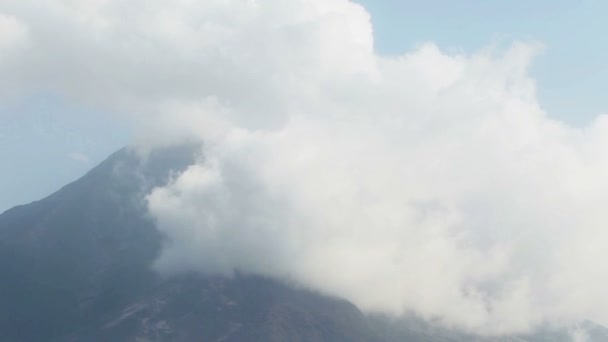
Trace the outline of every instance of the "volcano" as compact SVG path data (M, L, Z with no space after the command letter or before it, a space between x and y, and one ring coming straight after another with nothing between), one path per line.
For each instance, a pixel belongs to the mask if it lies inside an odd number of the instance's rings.
M418 341L452 342L463 341L571 341L570 333L565 329L542 329L528 336L479 337L437 326L414 317L398 319L364 314L354 305L343 299L328 296L281 281L237 272L231 277L195 274L183 274L169 277L160 275L151 267L160 254L164 238L146 212L145 196L155 187L165 185L172 175L182 171L194 162L199 146L182 146L156 150L144 156L126 148L115 153L81 178L42 200L13 208L0 215L0 341L213 341L220 342L243 341L361 341L375 342ZM608 341L608 330L591 322L583 322L577 326L592 341Z

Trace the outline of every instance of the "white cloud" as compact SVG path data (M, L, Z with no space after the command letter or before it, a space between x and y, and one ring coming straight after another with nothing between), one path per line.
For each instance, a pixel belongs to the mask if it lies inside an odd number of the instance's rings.
M431 44L398 59L378 58L374 76L351 83L319 83L323 95L288 115L284 125L254 132L235 125L207 143L206 158L165 188L158 189L149 196L150 210L171 239L157 265L161 271L191 270L228 273L235 269L281 277L349 299L364 309L398 314L413 311L428 318L441 318L444 323L486 333L522 332L542 322L593 318L606 321L604 289L608 284L608 273L597 264L603 257L608 235L602 226L606 163L601 137L606 134L603 116L585 129L572 128L546 117L535 101L533 80L526 76L526 67L536 48L517 43L502 55L489 51L470 56L446 56Z
M150 212L169 239L156 266L162 272L200 271L230 274L234 269L284 278L315 289L349 299L364 309L398 314L412 311L427 318L438 318L446 324L486 333L520 332L545 321L567 321L588 318L608 323L608 270L600 264L607 256L608 232L606 228L608 118L601 116L587 127L574 128L547 117L536 101L534 80L527 75L528 64L541 47L517 42L505 50L490 48L471 55L449 55L430 43L397 58L375 55L369 16L361 7L345 0L117 1L4 1L0 10L28 25L28 49L20 58L0 62L20 90L45 88L76 100L130 114L142 127L139 143L149 146L189 140L205 140L204 157L166 187L156 189L148 198Z

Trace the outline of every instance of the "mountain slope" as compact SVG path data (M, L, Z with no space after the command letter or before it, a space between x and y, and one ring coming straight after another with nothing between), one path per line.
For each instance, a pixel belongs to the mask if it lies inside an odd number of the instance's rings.
M137 200L139 192L159 181L160 170L152 163L150 168L140 168L138 158L122 149L79 180L70 184L45 199L9 210L0 216L0 272L7 275L0 286L3 305L0 333L14 332L6 337L32 339L60 335L67 332L75 326L86 326L117 309L140 290L141 286L155 277L148 267L151 260L155 258L160 247L160 237L151 223L145 219L142 202ZM170 165L185 166L190 160L172 160ZM149 170L144 179L153 180L148 184L144 184L139 170Z
M178 171L192 163L193 148L180 148L154 153L143 162L128 150L121 150L79 180L68 185L45 199L9 210L0 216L0 272L3 278L0 284L0 341L42 341L123 340L184 341L201 340L236 341L299 340L372 341L371 333L365 330L365 317L351 304L289 287L271 280L245 276L228 279L197 277L162 279L150 269L160 250L161 237L145 214L142 196L152 187L166 182L171 171Z
M172 172L179 172L193 162L196 146L155 151L143 160L125 149L118 151L83 177L42 200L8 210L0 218L0 341L302 341L437 341L441 342L474 341L560 341L569 336L562 332L540 332L534 336L484 339L436 327L414 318L400 321L365 316L353 305L343 300L328 297L274 280L241 274L230 278L196 275L162 278L150 268L161 249L162 237L146 215L143 197L152 188L167 182ZM608 341L608 331L588 322L591 341Z

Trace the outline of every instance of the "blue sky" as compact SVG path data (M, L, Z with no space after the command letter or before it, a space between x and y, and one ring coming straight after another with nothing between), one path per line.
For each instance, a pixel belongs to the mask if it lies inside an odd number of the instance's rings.
M576 124L584 124L600 113L608 113L608 102L602 89L608 88L608 36L603 32L608 32L608 22L604 19L608 11L608 1L578 0L530 1L522 0L500 1L452 1L438 0L422 1L400 0L360 0L362 4L371 12L374 25L377 51L386 54L394 54L404 52L423 42L433 41L446 51L456 51L473 52L492 43L502 44L517 40L540 42L546 47L544 53L537 58L530 72L538 80L538 94L541 104L551 116Z
M608 101L603 93L608 87L608 40L605 34L608 30L608 23L605 19L608 9L608 1L576 1L572 0L536 1L513 0L507 1L454 1L360 0L362 4L371 12L374 27L377 51L386 55L394 55L405 52L424 42L431 41L446 51L472 52L490 44L507 44L513 40L536 41L545 45L545 51L535 62L530 73L538 80L538 94L541 104L550 115L575 125L583 125L599 114L608 112ZM91 113L92 109L68 104L59 98L46 94L37 94L12 102L0 102L0 153L3 163L0 173L0 212L13 206L41 198L80 176L110 153L129 142L130 130L125 124L114 121L105 113Z
M4 161L0 174L0 212L15 205L33 201L51 193L69 182L78 178L108 155L128 142L130 130L124 125L112 120L108 114L92 112L90 108L82 108L70 105L53 96L38 94L19 101L0 105L0 155Z

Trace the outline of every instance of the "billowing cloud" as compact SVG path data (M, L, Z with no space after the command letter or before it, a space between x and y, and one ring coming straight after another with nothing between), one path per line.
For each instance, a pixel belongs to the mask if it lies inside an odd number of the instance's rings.
M485 333L521 332L545 321L574 320L585 317L606 321L604 289L608 284L608 273L599 265L608 236L604 226L606 156L604 152L605 119L601 117L589 128L575 129L547 118L535 101L533 81L526 77L525 65L535 49L517 44L499 57L486 52L470 56L447 56L431 45L397 59L378 59L375 77L341 85L319 85L324 88L316 109L292 112L281 127L254 131L235 126L205 146L203 159L166 187L155 190L149 197L150 210L170 240L156 267L164 271L196 270L229 274L236 269L289 279L301 284L352 300L364 310L401 314L413 311L427 318Z
M385 57L374 54L370 18L363 8L346 0L104 1L3 1L0 11L28 27L27 54L1 63L20 89L45 89L79 101L124 113L140 123L139 145L149 146L192 140L205 141L200 160L166 186L156 189L147 197L150 213L168 239L155 268L164 273L191 272L230 274L236 270L275 277L348 299L366 311L402 314L410 312L454 326L490 334L522 332L544 322L576 321L585 318L608 322L608 269L601 264L608 255L608 215L604 207L608 200L608 117L601 116L584 128L572 127L546 116L536 100L534 80L528 76L527 67L541 47L517 42L507 49L491 48L469 55L447 54L431 43L401 56Z
M184 134L183 120L167 119L166 115L175 111L174 107L208 111L224 106L223 120L234 120L248 127L257 128L279 123L284 118L283 112L293 105L287 93L300 92L314 96L319 81L365 72L374 64L373 45L368 14L360 7L345 1L256 1L242 0L196 1L183 0L170 2L161 0L111 1L2 0L0 10L7 16L27 25L30 36L28 48L18 57L7 61L2 64L3 80L11 80L10 88L44 90L133 116L147 126L162 127L152 135L156 141L160 133L169 140ZM200 136L196 128L187 127L188 134Z

